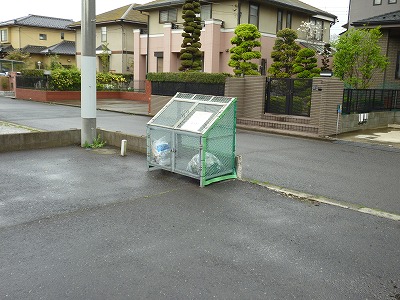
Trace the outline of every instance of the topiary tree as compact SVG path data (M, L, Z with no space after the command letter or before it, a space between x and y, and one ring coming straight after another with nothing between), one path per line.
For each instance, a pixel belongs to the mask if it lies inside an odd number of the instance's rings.
M298 37L296 31L287 28L277 32L277 38L271 54L271 57L274 61L268 71L271 76L277 78L289 78L294 74L293 70L293 66L299 50L300 46L295 43L295 41Z
M201 46L200 39L201 31L202 27L201 23L201 19L199 15L201 11L200 8L200 2L196 0L185 0L183 7L182 17L184 21L183 26L184 26L182 35L183 41L181 45L180 58L181 62L180 71L192 71L201 70L202 66L201 57L202 59L202 52L199 50Z
M332 54L332 49L330 44L328 43L327 42L324 46L324 49L322 53L321 52L322 60L322 66L321 70L330 70L330 57Z
M228 65L233 68L234 74L239 77L246 75L261 75L258 71L258 64L251 62L251 60L261 58L261 51L254 51L253 49L262 45L257 39L261 37L261 35L256 26L252 24L242 24L237 26L234 32L236 36L231 39L231 44L235 46L230 49L231 56Z
M375 72L379 70L384 70L388 64L388 60L386 56L381 53L381 48L379 45L379 40L382 36L379 27L372 29L351 29L339 37L334 46L336 50L334 57L334 74L341 79L347 84L354 88L363 89L368 88L371 80Z
M320 75L321 69L317 67L317 58L315 57L316 53L314 50L308 48L304 48L300 50L299 51L295 60L295 64L293 66L293 71L295 75L296 73L298 78L312 78Z

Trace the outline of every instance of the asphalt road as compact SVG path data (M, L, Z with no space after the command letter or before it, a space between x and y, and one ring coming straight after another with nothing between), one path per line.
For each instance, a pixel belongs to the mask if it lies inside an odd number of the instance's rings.
M336 299L400 299L400 223L336 207L288 198L257 185L237 180L227 181L200 188L197 181L162 171L147 172L144 155L131 153L122 158L115 149L87 150L77 147L0 153L0 299Z
M243 172L245 178L265 182L315 195L328 197L336 200L343 201L393 213L400 214L400 150L385 146L351 143L341 143L290 137L270 134L252 132L238 131L237 136L237 154L243 156ZM0 120L12 122L45 130L61 130L81 127L80 109L76 107L53 105L29 101L15 100L7 98L0 98ZM130 115L105 111L97 111L97 126L104 129L124 132L140 136L147 134L145 125L150 118L145 116Z

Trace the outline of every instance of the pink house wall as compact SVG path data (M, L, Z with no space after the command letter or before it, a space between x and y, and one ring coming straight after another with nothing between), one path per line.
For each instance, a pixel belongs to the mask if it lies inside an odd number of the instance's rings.
M148 45L148 60L146 67L147 44L147 40L148 36L143 34L141 35L139 30L134 31L135 62L140 62L135 64L134 71L134 76L135 80L145 80L146 76L146 68L147 66L147 72L157 72L157 58L153 53L158 52L163 52L163 72L177 72L180 65L178 55L181 49L182 37L182 29L172 29L172 24L168 23L164 25L164 32L160 35L150 35ZM232 48L230 41L234 34L233 30L227 30L222 27L222 21L218 20L207 20L201 34L200 41L202 45L201 49L204 53L204 72L211 73L215 73L224 72L233 74L232 68L227 65L230 58L229 48ZM272 62L271 55L276 37L275 35L262 33L261 40L261 47L258 49L261 53L261 58L266 60L266 69L269 68ZM261 64L261 60L256 59L254 63Z

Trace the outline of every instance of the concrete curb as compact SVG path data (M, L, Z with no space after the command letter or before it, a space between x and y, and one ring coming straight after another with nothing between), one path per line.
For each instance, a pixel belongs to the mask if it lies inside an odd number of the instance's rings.
M7 152L23 150L50 148L67 146L76 145L80 144L80 129L70 129L72 130L60 131L30 132L27 133L9 134L0 135L0 152Z

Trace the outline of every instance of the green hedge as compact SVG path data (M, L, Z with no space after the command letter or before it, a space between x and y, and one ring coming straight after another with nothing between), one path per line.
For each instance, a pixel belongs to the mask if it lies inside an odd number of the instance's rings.
M42 69L25 69L21 70L21 75L31 77L40 77L44 76L44 70Z
M176 73L167 72L163 73L147 73L147 80L151 81L166 82L188 82L203 83L220 84L224 84L226 78L232 76L227 73L214 73L192 72L178 72Z

